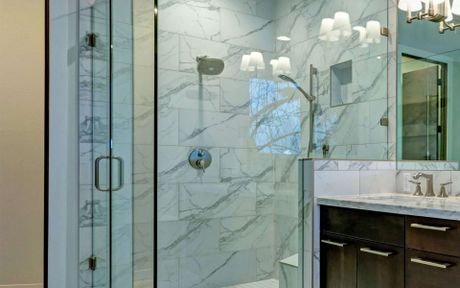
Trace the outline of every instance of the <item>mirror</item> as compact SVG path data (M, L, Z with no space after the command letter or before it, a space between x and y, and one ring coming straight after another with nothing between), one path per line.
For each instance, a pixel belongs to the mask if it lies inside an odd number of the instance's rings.
M398 9L398 50L397 54L398 66L398 80L397 151L398 167L411 168L407 163L414 163L413 170L421 170L425 167L430 170L458 170L460 158L460 88L460 31L447 31L439 33L439 24L428 20L415 20L411 23L406 22L407 12ZM460 16L454 16L454 22L460 22Z

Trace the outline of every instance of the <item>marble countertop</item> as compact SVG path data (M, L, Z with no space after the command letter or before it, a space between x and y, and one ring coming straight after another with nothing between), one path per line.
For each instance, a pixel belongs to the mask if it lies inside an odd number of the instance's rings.
M433 198L419 197L403 194L373 194L369 195L330 196L316 197L317 204L338 207L376 211L397 214L454 220L460 220L460 197L442 198Z

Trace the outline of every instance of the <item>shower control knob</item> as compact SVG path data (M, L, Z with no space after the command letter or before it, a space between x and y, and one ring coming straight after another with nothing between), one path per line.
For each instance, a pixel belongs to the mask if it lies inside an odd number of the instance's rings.
M189 162L192 167L198 170L202 170L203 172L210 166L212 162L212 158L210 153L206 150L201 148L196 148L190 153L189 158Z

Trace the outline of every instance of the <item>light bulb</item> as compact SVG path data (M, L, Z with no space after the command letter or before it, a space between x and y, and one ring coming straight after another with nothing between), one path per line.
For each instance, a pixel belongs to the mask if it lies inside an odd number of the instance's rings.
M421 1L428 5L432 3L432 4L437 5L443 3L444 3L445 0L423 0Z
M450 0L445 0L444 5L444 16L446 16L445 22L449 22L453 20L453 16L450 3Z
M422 2L419 0L400 0L398 6L398 8L404 11L408 11L415 12L422 10Z
M451 10L453 14L460 15L460 0L453 0L453 1L452 5Z

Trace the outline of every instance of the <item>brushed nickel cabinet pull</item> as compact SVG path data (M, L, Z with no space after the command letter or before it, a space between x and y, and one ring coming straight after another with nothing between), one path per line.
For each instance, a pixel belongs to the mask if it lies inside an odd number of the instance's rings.
M342 247L342 248L348 245L348 243L342 243L329 240L321 240L322 243L329 245L338 247Z
M372 249L367 247L363 248L360 248L360 251L366 253L380 256L387 257L388 257L394 254L394 252L381 251Z
M442 263L426 260L419 258L411 258L411 262L427 266L444 269L447 269L453 265L449 263Z
M452 227L445 226L443 227L439 226L435 226L427 225L416 223L411 223L410 226L412 228L426 230L437 231L442 232L446 232L452 229Z

